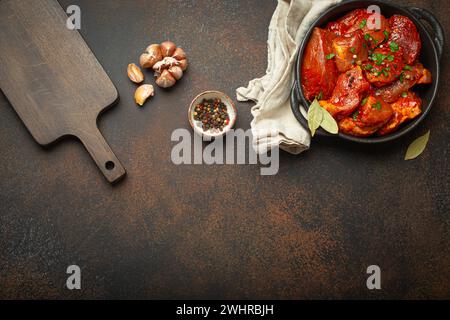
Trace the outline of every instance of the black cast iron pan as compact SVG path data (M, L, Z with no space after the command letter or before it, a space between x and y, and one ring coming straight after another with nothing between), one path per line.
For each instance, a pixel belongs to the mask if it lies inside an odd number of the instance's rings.
M323 136L332 136L353 142L371 144L391 141L400 137L406 134L416 127L426 116L430 110L434 101L437 91L439 82L440 60L443 52L444 42L444 33L441 25L432 13L424 9L413 7L403 7L383 1L375 0L373 1L345 1L330 8L320 15L317 19L310 27L299 48L296 60L295 71L295 80L291 95L291 108L297 120L309 131L307 121L300 110L302 107L309 108L310 102L304 97L300 81L301 77L300 73L303 54L312 33L314 27L324 27L328 22L336 20L355 9L362 8L366 8L371 5L378 5L381 10L381 14L388 18L395 14L399 14L409 17L415 24L420 35L422 43L422 47L419 59L424 66L431 71L433 78L433 84L416 86L412 89L419 95L423 102L422 109L422 114L408 123L402 125L397 131L382 137L357 137L341 133L334 135L329 134L321 128L316 131L316 135ZM429 32L422 21L426 21L431 28ZM306 114L307 110L303 110Z

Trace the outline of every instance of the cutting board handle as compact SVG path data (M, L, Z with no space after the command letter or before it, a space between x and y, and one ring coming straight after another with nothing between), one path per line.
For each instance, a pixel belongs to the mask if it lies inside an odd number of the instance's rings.
M80 129L76 134L87 150L103 174L110 183L114 183L123 177L126 173L125 169L113 152L96 125L95 125L87 129Z

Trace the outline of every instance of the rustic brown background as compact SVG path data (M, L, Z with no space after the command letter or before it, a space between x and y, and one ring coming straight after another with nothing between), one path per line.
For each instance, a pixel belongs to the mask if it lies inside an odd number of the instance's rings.
M171 133L176 128L190 128L185 113L191 98L203 90L218 89L233 95L236 88L265 71L267 26L277 2L268 0L136 1L105 0L97 1L60 0L62 7L77 3L82 9L82 34L118 88L121 98L119 104L100 118L99 127L128 171L127 178L114 187L106 182L87 153L77 141L67 140L45 150L35 143L3 95L0 96L0 261L0 298L375 298L450 298L449 227L450 193L449 136L449 50L445 50L441 70L441 89L432 112L417 130L396 142L380 146L362 146L324 139L315 140L311 150L297 157L282 153L279 175L261 177L257 165L225 166L176 166L171 163ZM168 92L158 90L155 98L142 108L136 107L132 98L135 86L126 78L126 65L136 60L147 44L169 38L185 48L191 61L189 72L177 86ZM450 6L446 0L404 0L397 3L427 8L435 14L449 33ZM402 161L408 143L431 128L431 140L425 153L417 161ZM82 291L72 292L65 288L65 269L70 263L82 267ZM367 265L378 264L382 270L382 291L368 291L365 285ZM251 104L238 103L239 115L237 127L249 129Z

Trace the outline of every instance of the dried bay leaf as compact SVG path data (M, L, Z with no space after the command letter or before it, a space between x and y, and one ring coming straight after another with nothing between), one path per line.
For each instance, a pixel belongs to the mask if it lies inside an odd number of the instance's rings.
M328 132L332 134L337 134L339 130L338 125L336 121L328 111L321 107L323 115L322 124L321 122L321 127Z
M430 129L427 133L421 136L413 141L408 148L405 156L405 160L411 160L417 158L425 149L429 140L430 133Z
M337 134L339 130L338 125L336 121L327 110L323 108L320 104L316 98L310 106L308 110L308 124L312 137L320 126L326 131L332 134Z
M323 114L322 109L323 109L320 105L317 99L315 99L310 106L308 110L308 125L311 132L311 134L313 137L317 129L321 125L323 118Z

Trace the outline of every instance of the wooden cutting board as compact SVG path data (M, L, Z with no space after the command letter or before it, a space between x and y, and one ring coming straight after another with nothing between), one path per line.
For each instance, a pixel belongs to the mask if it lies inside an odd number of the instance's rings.
M75 136L82 142L108 181L113 183L125 175L125 170L99 131L97 125L97 118L100 113L118 100L118 92L108 76L77 30L70 30L66 27L67 15L56 0L1 0L0 5L0 87L36 141L43 146L48 145L66 136Z

